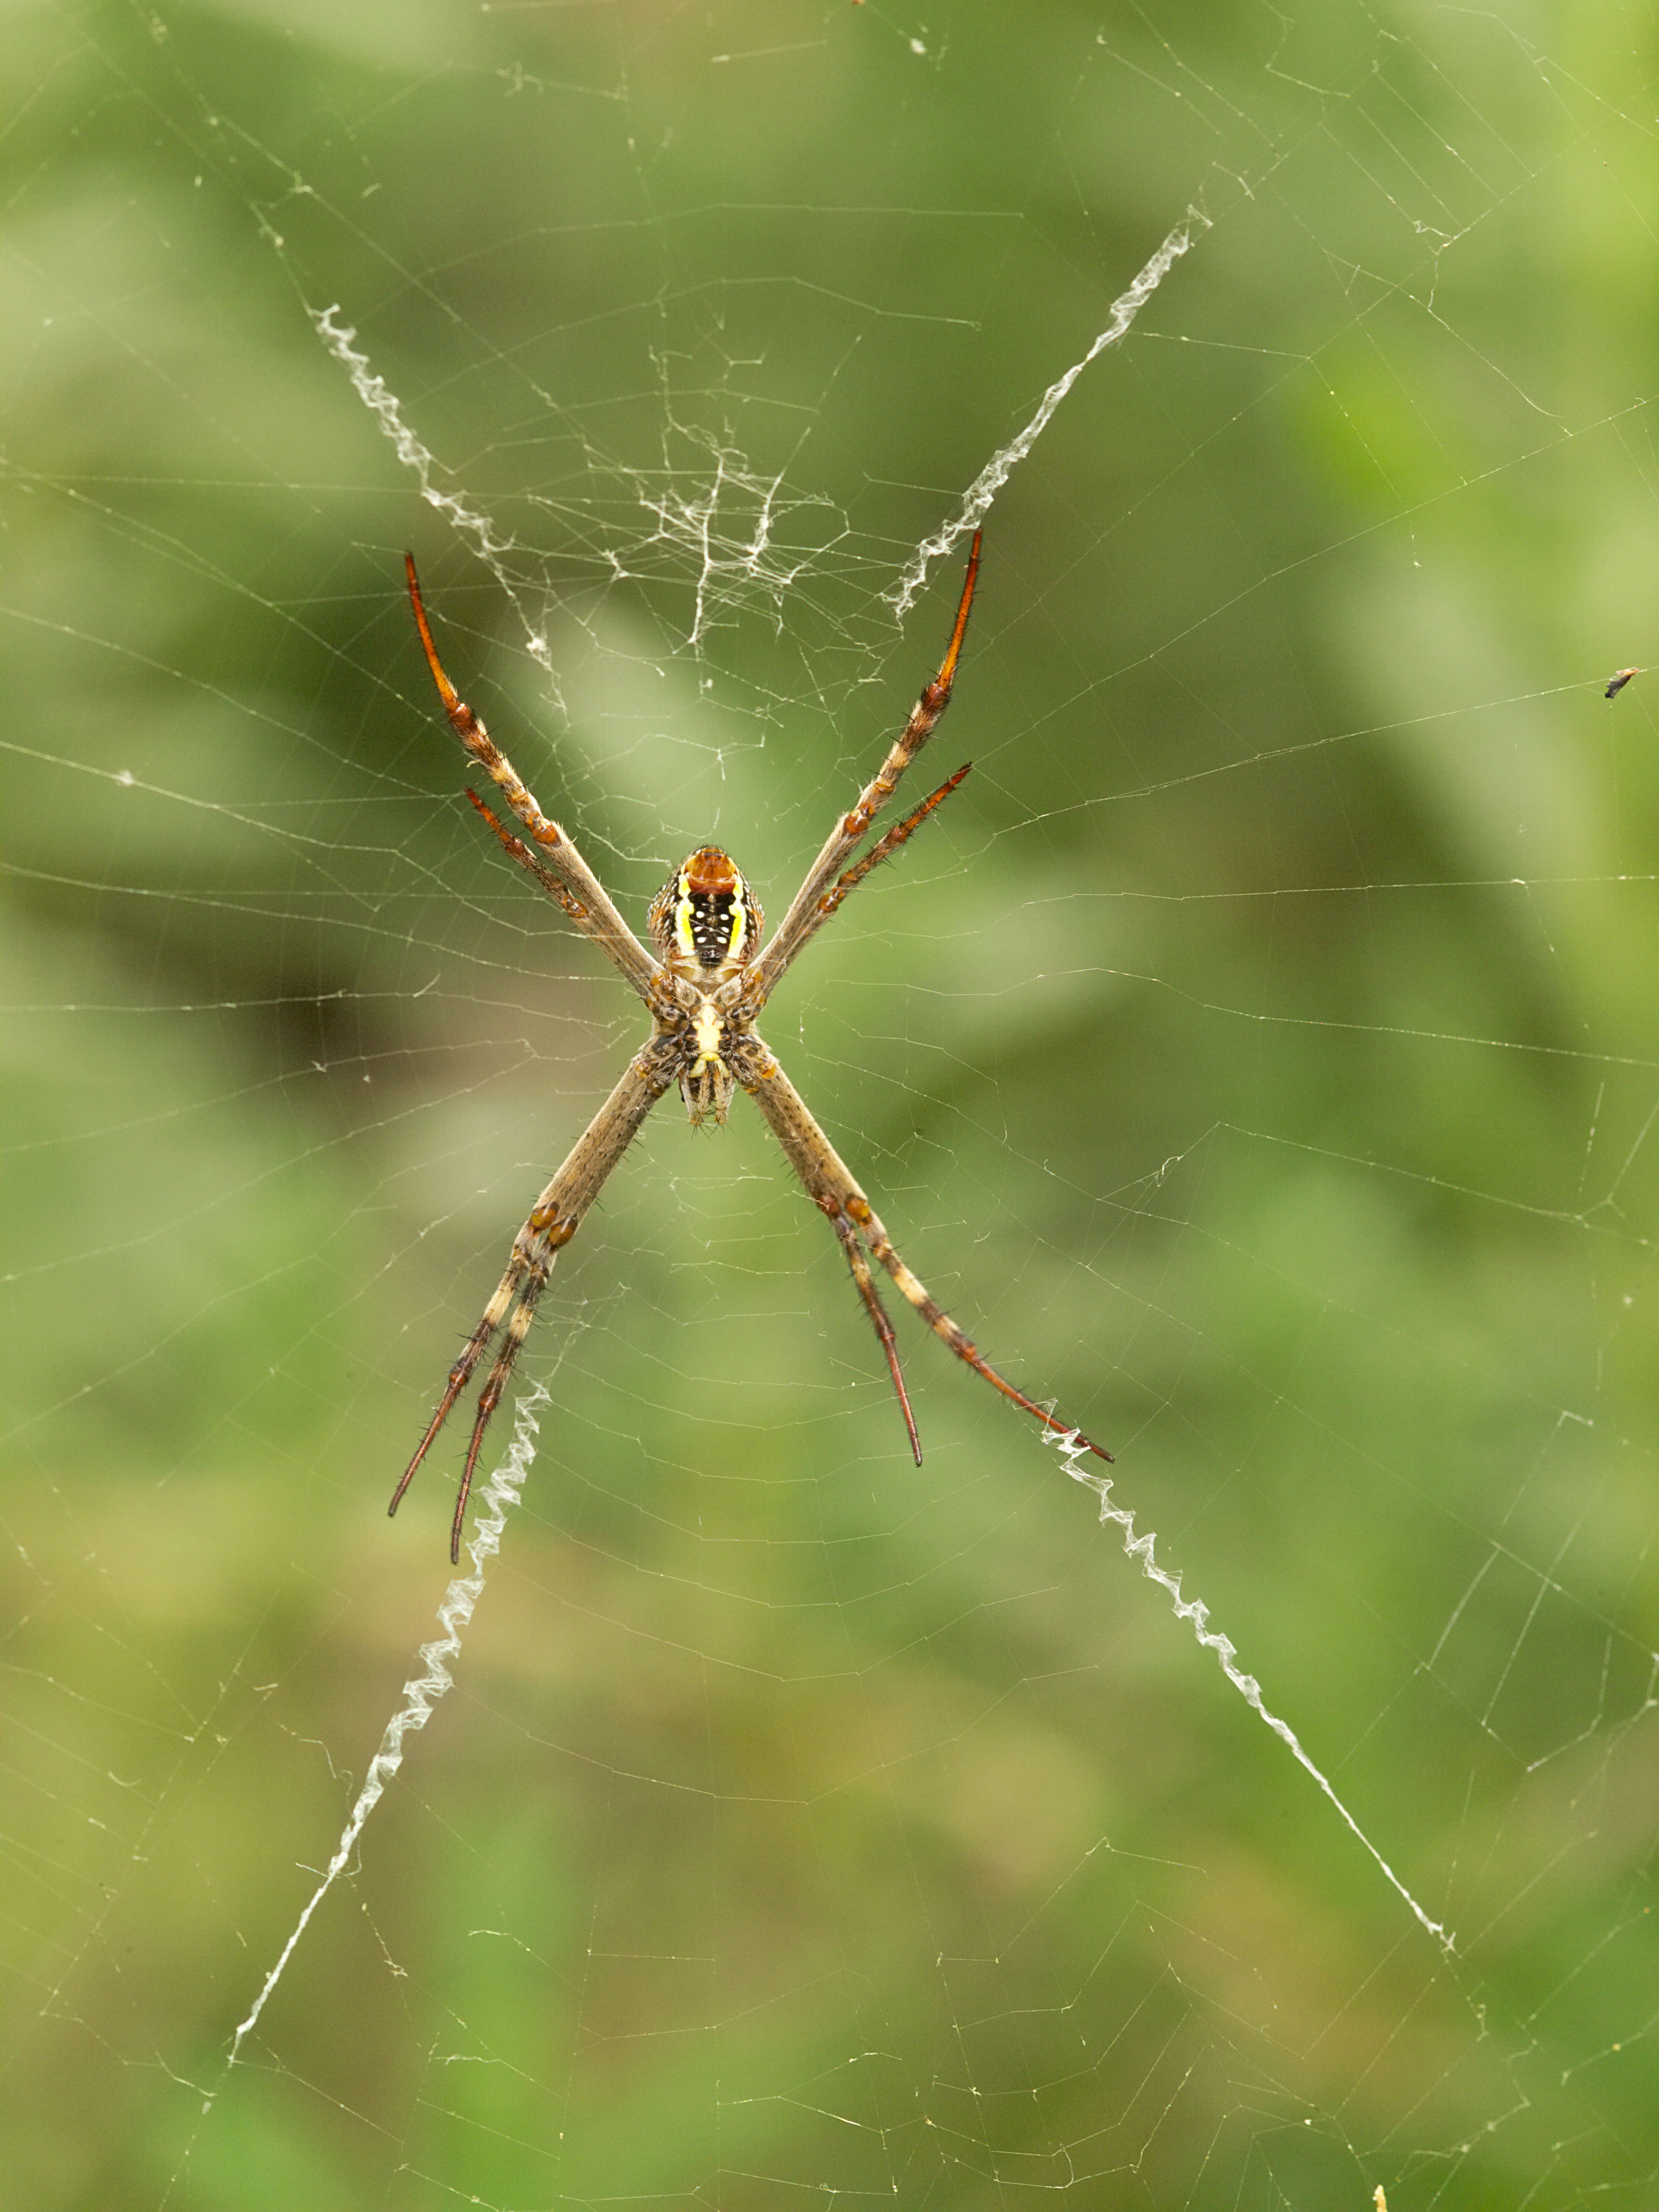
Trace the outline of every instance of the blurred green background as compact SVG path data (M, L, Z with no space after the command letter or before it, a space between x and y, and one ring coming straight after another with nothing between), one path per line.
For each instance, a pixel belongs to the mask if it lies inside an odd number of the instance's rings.
M1653 2202L1659 2164L1654 1237L1658 1219L1655 30L1648 10L720 0L13 6L4 159L3 1260L7 1771L3 2203L28 2208L747 2206L803 2193L933 2206L1364 2208ZM927 1464L911 1467L888 1386L835 1244L745 1110L717 1136L661 1110L560 1264L526 1369L550 1386L525 1504L495 1565L457 1680L310 1929L238 2064L228 2048L319 1873L445 1586L459 1437L435 1454L397 1522L384 1503L515 1228L641 1027L600 958L501 860L417 659L398 555L417 554L450 672L634 916L684 849L727 841L775 914L937 659L958 556L900 626L890 592L1190 203L1209 219L1123 345L1097 361L993 507L965 671L935 742L976 773L926 836L858 895L778 994L767 1030L920 1273L1015 1379L1119 1453L1116 1498L1427 1911L1457 1932L1450 1959L1421 1929L1331 1808L1129 1559L1036 1431L898 1316ZM430 458L426 489L318 332L356 348Z

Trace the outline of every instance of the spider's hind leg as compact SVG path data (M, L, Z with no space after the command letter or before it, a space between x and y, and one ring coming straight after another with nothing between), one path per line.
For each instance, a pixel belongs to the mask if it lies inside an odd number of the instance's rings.
M389 1510L394 1512L452 1407L465 1388L498 1329L506 1322L506 1335L480 1396L452 1528L451 1559L457 1563L465 1512L486 1428L503 1395L557 1253L574 1236L581 1220L652 1109L672 1081L687 1057L684 1040L672 1031L656 1036L638 1054L556 1171L516 1237L506 1271L453 1369L428 1428L397 1487Z
M445 1389L422 1438L398 1481L388 1507L388 1516L395 1515L415 1475L514 1301L528 1265L526 1256L516 1243L507 1270L449 1374Z
M536 1304L548 1279L556 1247L548 1234L528 1224L515 1243L507 1270L450 1372L444 1390L425 1433L398 1482L387 1510L395 1515L417 1470L509 1311L507 1335L480 1397L460 1486L452 1530L451 1559L457 1565L465 1510L485 1431L498 1405L533 1318Z
M736 1078L753 1099L812 1200L834 1226L889 1364L918 1460L921 1456L891 1331L859 1239L890 1275L899 1291L955 1354L1005 1397L1036 1418L1053 1436L1074 1438L1079 1446L1109 1462L1112 1455L1056 1414L1027 1396L991 1366L950 1315L940 1307L899 1255L868 1200L769 1048L753 1031L732 1054Z
M851 1222L839 1207L820 1200L820 1203L840 1240L852 1274L882 1347L903 1415L915 1464L921 1466L923 1455L898 1356L896 1335L876 1286L868 1262Z
M548 1280L555 1255L544 1237L538 1240L542 1249L527 1260L518 1291L518 1302L509 1321L502 1346L480 1396L453 1518L450 1553L452 1563L458 1565L465 1512L485 1431L503 1395L514 1366L533 1321L537 1303Z
M963 1362L1006 1398L1036 1417L1051 1433L1073 1438L1076 1444L1109 1463L1114 1455L1054 1413L1021 1392L987 1361L954 1319L934 1300L894 1248L878 1217L860 1194L848 1200L846 1210L858 1225L876 1259L882 1264L906 1299Z

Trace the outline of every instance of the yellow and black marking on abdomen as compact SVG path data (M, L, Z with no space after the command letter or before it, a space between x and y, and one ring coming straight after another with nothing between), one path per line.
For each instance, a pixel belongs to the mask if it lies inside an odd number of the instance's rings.
M719 848L708 846L692 854L658 893L648 913L648 932L658 957L673 971L696 981L731 976L747 965L758 946L763 926L763 912L748 884L727 854Z

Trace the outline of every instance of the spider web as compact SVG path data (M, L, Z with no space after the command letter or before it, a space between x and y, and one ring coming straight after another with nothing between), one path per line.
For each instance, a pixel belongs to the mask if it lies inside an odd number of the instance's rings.
M881 5L127 9L27 9L8 148L6 878L9 1665L6 2131L15 2202L32 2207L774 2205L805 2194L950 2205L1645 2205L1656 2186L1654 1364L1647 1341L1659 1072L1651 678L1604 688L1652 648L1651 96L1644 24L1595 7L1548 39L1520 10L944 9L924 22ZM639 1040L629 994L477 833L398 588L413 547L450 672L632 916L691 844L727 842L775 915L938 659L969 529L985 523L985 570L956 700L929 756L969 783L802 956L765 1028L922 1278L1006 1371L1117 1450L1107 1486L896 1316L927 1456L918 1471L838 1250L750 1114L698 1133L665 1101L553 1275L471 1573L452 1588L443 1550L459 1437L387 1527L385 1500L529 1201Z

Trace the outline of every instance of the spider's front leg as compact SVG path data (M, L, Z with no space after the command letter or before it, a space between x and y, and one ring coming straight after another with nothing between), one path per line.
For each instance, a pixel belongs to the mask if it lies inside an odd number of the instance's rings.
M568 1243L653 1107L675 1081L688 1055L685 1037L676 1030L660 1030L637 1056L542 1194L518 1235L504 1274L451 1371L434 1415L393 1494L387 1511L395 1514L417 1469L504 1321L506 1334L479 1398L453 1520L450 1558L458 1564L466 1505L487 1427L501 1399L558 1252Z
M1044 1426L1109 1462L1114 1456L1054 1413L1026 1396L989 1364L949 1314L934 1301L895 1249L878 1216L772 1054L752 1031L731 1050L733 1075L757 1105L804 1185L835 1229L890 1369L918 1465L922 1455L900 1370L891 1328L859 1243L860 1237L908 1301L961 1360L1009 1400L1036 1418Z
M837 822L795 895L774 940L754 961L745 984L744 1004L750 1020L756 1018L803 947L859 880L908 839L921 822L961 783L965 768L947 781L854 867L847 867L877 816L884 810L911 763L924 747L949 704L976 585L982 533L975 532L951 639L937 672L924 687L902 730L854 807Z
M412 556L404 555L408 591L422 647L448 720L468 754L489 776L533 839L534 854L505 828L474 793L467 793L509 854L538 879L576 926L599 945L656 1017L663 1001L665 984L659 964L635 937L568 834L544 812L509 761L491 739L483 720L457 693L441 665L427 615Z

